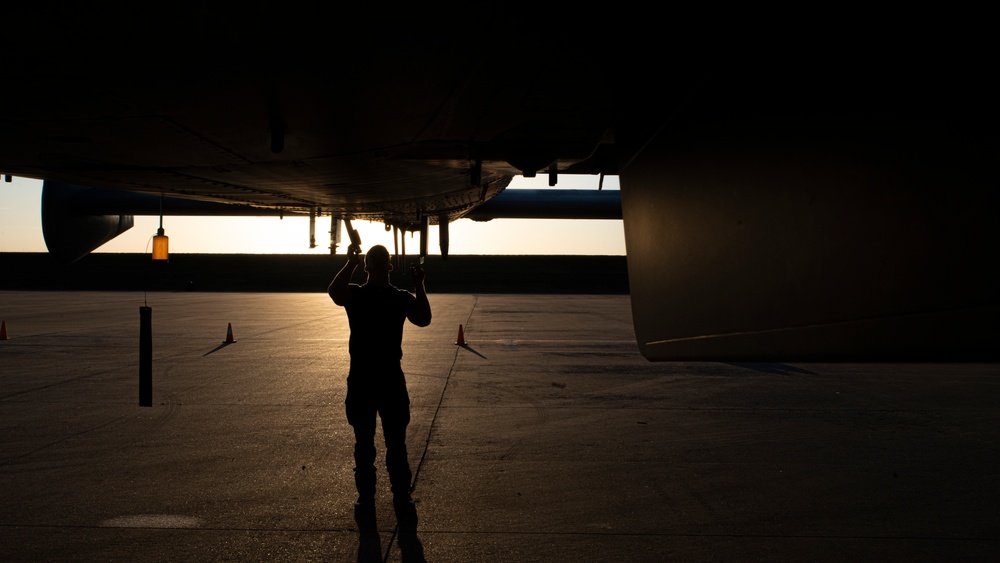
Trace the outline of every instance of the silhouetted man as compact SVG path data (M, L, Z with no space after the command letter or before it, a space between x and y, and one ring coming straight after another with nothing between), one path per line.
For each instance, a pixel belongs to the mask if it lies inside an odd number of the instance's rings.
M349 282L360 261L360 250L354 243L348 247L348 261L336 275L329 286L328 292L335 304L345 307L350 326L350 369L347 381L346 411L348 421L355 433L354 476L359 497L355 505L355 516L358 521L374 521L374 507L376 487L375 450L376 415L381 418L386 448L385 459L393 496L393 504L401 534L411 531L415 536L417 515L410 493L412 473L408 462L405 435L410 416L408 391L401 365L403 324L407 320L421 328L431 323L431 311L424 285L424 270L415 264L411 270L416 295L391 285L389 275L392 267L390 254L384 246L376 245L365 256L366 283L360 285Z

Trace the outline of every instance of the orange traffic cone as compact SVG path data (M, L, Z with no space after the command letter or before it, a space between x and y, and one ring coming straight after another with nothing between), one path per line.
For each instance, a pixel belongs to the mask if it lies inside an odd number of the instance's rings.
M455 344L461 346L467 345L466 344L464 337L464 332L463 327L460 323L459 327L457 340Z
M232 325L230 322L228 325L226 339L224 343L228 344L230 343L234 343L235 341L233 335Z
M0 340L6 340L8 339L6 327L5 323L5 319L4 321L0 321Z

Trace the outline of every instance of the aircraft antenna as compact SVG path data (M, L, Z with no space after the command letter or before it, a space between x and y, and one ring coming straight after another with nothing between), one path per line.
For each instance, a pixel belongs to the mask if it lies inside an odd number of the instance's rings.
M309 248L311 249L316 247L315 237L315 233L316 219L317 212L315 207L310 207L309 218Z

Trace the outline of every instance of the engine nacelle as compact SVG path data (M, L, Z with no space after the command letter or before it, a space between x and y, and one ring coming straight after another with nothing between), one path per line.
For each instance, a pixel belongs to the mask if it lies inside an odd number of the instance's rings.
M56 260L68 264L73 263L132 227L134 223L132 215L88 215L73 203L78 195L90 191L89 187L50 181L44 181L41 200L41 217L43 236L49 252Z

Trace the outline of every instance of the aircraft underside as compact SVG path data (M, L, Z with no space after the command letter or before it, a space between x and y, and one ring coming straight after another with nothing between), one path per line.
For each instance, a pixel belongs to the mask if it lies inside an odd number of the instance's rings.
M710 35L681 29L686 21L675 13L670 26L609 23L599 41L564 26L510 26L491 17L467 25L380 25L367 36L336 33L337 23L270 5L232 9L211 4L200 12L171 11L132 27L87 11L48 14L47 40L30 42L24 25L10 25L3 40L6 87L0 93L0 172L71 185L221 205L218 214L284 213L382 221L403 230L415 230L469 216L502 193L514 176L598 174L619 176L636 340L649 360L899 360L995 358L997 337L996 236L990 226L997 215L996 89L986 71L994 65L973 34L920 48L914 38L876 30L867 41L834 26L824 40L812 28L762 50L759 33ZM70 240L87 224L95 239L63 253L71 262L128 227L127 212L57 196L49 201L46 238Z

